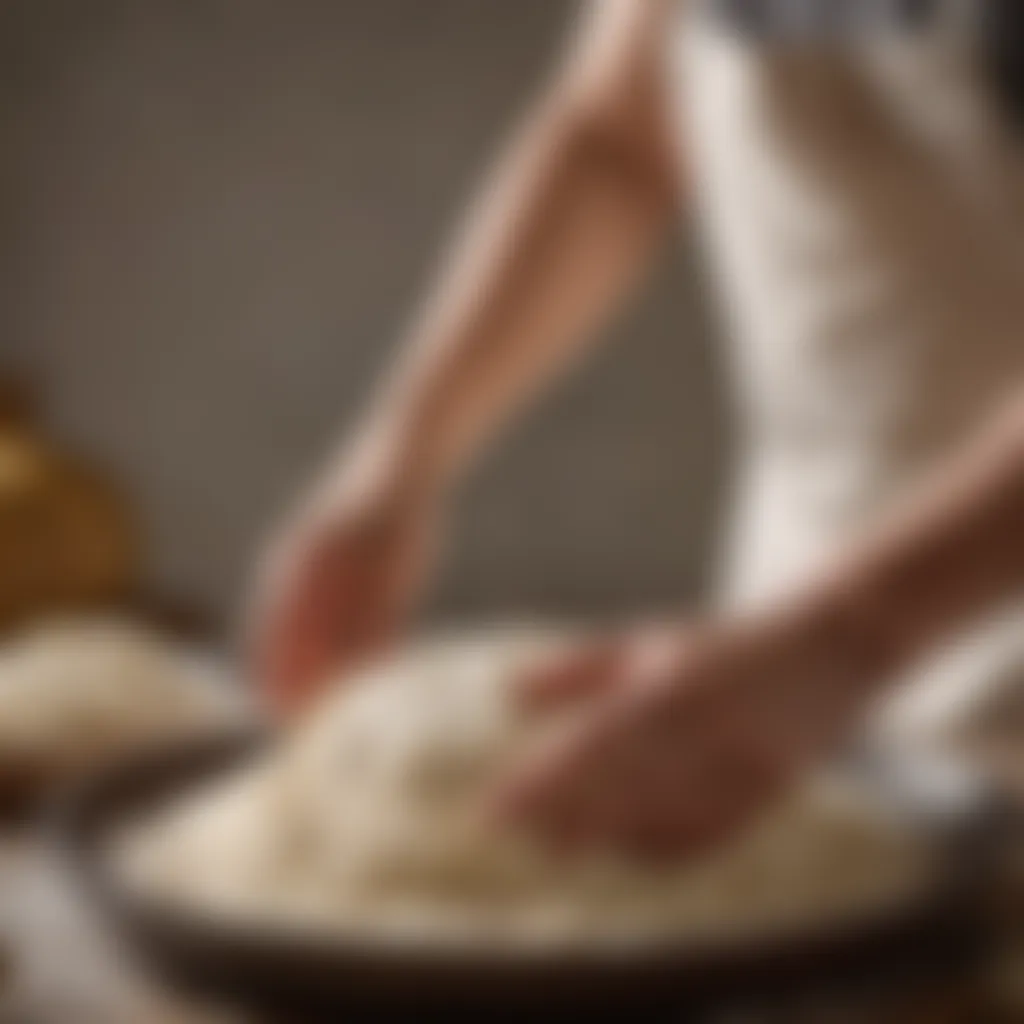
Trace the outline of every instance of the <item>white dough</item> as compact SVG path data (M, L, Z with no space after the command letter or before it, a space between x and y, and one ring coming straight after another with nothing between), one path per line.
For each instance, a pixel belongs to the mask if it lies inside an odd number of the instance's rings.
M703 864L658 868L599 853L563 857L485 821L478 815L482 796L503 765L537 735L537 724L513 701L509 680L551 643L528 634L501 633L423 643L345 685L284 747L210 791L158 812L117 844L122 864L135 885L207 911L255 922L392 940L467 941L506 945L645 941L670 937L719 935L799 923L892 898L920 879L923 862L917 844L842 786L818 784L742 841Z
M0 652L0 764L6 770L55 780L145 746L243 720L242 702L198 663L194 664L154 633L129 622L112 619L81 619L49 624L7 644Z

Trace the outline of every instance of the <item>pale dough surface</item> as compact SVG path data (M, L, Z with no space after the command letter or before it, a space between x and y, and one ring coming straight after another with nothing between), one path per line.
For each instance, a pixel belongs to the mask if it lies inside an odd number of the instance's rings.
M187 656L156 633L125 619L89 618L61 621L41 626L0 648L0 770L59 780L144 747L244 720L244 701L214 676L213 668Z
M552 640L519 630L425 641L342 687L282 749L210 790L161 810L120 839L116 850L131 881L153 895L245 921L391 940L462 941L535 945L723 937L742 931L781 928L871 906L903 894L922 877L922 852L911 837L890 823L855 791L837 783L817 782L734 845L699 864L657 868L604 853L562 857L517 834L484 824L478 813L482 795L503 765L537 737L538 721L522 711L509 686L518 670L550 649Z

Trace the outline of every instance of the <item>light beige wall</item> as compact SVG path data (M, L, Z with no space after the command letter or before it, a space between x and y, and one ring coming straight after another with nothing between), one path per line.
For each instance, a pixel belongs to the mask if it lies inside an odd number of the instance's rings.
M7 0L0 9L0 363L27 367L43 384L56 423L130 479L153 539L153 571L162 584L226 610L233 604L258 534L346 421L391 347L454 211L547 61L568 16L568 4L549 0ZM474 484L439 604L451 608L620 606L690 593L706 549L719 448L713 358L694 276L678 255L638 314L619 330L623 343L611 349L510 441Z

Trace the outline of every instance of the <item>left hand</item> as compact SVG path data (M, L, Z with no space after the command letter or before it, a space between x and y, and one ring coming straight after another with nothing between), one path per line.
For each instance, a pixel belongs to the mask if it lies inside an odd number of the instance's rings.
M498 793L498 813L535 828L561 846L602 842L650 857L685 857L730 836L783 791L801 769L834 750L847 733L863 701L862 680L814 628L780 619L707 628L644 628L616 637L587 642L523 682L523 698L539 713L570 703L581 705L569 727L506 778Z

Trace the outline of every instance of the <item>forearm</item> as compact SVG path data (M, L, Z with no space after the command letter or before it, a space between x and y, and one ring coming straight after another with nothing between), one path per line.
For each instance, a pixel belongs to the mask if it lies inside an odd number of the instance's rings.
M510 164L484 200L425 314L414 328L406 356L387 385L384 414L401 419L426 474L450 478L529 396L566 366L597 336L597 329L627 295L648 264L667 223L665 191L637 181L642 169L619 163L620 156L577 128L561 126L557 112L531 127Z
M880 682L921 657L1024 588L1024 399L1022 395L917 491L910 501L853 547L802 599L810 617L823 621L826 635L831 633L865 664L864 683Z
M630 1L606 4L575 55L513 142L475 205L367 418L367 434L385 437L409 464L409 471L434 485L451 479L506 421L589 344L643 275L671 221L679 194L675 160L668 134L656 51L658 4L635 5Z

